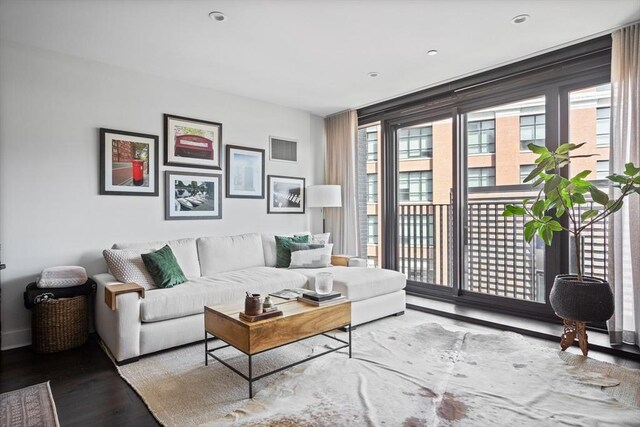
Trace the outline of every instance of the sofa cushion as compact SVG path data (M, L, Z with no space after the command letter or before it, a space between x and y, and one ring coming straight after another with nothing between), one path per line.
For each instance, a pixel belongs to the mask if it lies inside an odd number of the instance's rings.
M112 249L128 249L151 248L155 250L159 249L168 244L177 260L184 274L188 278L200 277L200 265L198 259L198 251L195 238L184 238L175 240L154 242L136 243L117 243L113 245Z
M331 256L333 244L322 245L318 244L297 244L293 243L291 246L291 260L289 268L321 268L328 267L331 262ZM306 248L297 249L302 246L306 246Z
M156 285L161 288L169 288L186 282L187 280L172 251L168 244L154 252L140 255L149 273L152 277Z
M141 257L142 253L148 253L153 251L153 249L145 248L137 249L108 249L103 251L103 256L108 266L110 271L117 280L124 283L136 283L148 290L155 288L156 286L152 276L149 273Z
M216 305L233 303L244 300L245 292L259 293L264 296L271 292L288 288L303 288L308 278L294 271L264 267L254 267L246 269L220 273L210 277L195 278L173 288L157 289L147 292L145 298L141 300L141 321L146 322L153 322L202 313L205 305Z
M374 268L350 267L328 267L330 268L310 269L300 269L288 270L298 272L308 277L309 281L307 288L315 289L315 276L318 272L327 271L332 273L334 281L333 289L347 296L350 301L358 301L395 292L404 289L406 285L406 279L404 275L398 272L390 270Z
M303 235L301 236L290 237L282 236L275 236L276 244L276 268L289 268L291 261L291 244L296 243L309 243L309 235Z
M265 261L265 266L270 267L275 267L277 260L277 250L275 236L294 237L294 235L311 235L311 232L299 232L295 233L274 233L276 234L263 233L261 236Z
M260 235L256 233L250 233L233 236L225 236L205 237L197 239L197 245L200 264L201 276L208 277L218 273L244 269L254 267L265 266L263 249Z

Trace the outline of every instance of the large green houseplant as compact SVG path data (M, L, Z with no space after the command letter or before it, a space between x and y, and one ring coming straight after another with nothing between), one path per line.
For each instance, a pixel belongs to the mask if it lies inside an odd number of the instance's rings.
M634 193L640 194L640 168L631 163L626 163L624 173L614 174L607 177L613 186L618 188L614 199L586 179L592 171L584 170L570 178L566 178L560 174L561 169L569 165L572 158L587 157L592 156L571 154L585 144L564 143L552 152L543 146L528 144L529 149L540 156L535 160L536 166L525 179L524 183L532 183L532 188L539 189L537 197L525 199L518 205L508 204L503 212L503 217L522 216L528 219L524 225L524 237L529 243L537 235L549 246L555 233L565 231L570 235L574 243L574 257L573 262L576 274L567 274L556 276L550 295L550 303L556 314L561 318L582 323L592 321L607 321L614 311L613 297L608 283L604 280L583 275L582 233L594 224L602 221L623 207L623 199ZM587 200L587 195L591 196L591 201Z

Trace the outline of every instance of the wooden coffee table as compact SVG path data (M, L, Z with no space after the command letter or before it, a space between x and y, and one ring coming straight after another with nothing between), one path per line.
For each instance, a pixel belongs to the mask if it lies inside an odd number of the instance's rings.
M208 365L208 358L212 357L236 373L249 382L249 397L253 398L253 382L291 367L344 348L349 348L349 358L351 358L351 301L346 301L322 307L317 307L293 300L286 300L272 297L272 299L283 312L282 316L254 322L247 322L239 319L239 313L244 310L244 302L225 306L205 307L205 365ZM323 335L341 343L342 345L255 377L253 376L252 357L260 353L318 335ZM231 346L248 355L248 376L238 370L217 356L214 352ZM348 327L349 337L348 342L325 333L342 327ZM209 334L227 344L210 350L208 345Z

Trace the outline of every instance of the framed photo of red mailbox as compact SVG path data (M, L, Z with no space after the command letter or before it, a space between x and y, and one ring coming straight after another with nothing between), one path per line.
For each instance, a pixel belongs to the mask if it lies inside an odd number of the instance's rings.
M99 194L106 195L158 196L158 149L159 136L110 129L100 128L100 183Z
M177 166L201 168L221 170L222 140L222 124L208 121L164 114L165 131L164 140L164 164L170 166Z

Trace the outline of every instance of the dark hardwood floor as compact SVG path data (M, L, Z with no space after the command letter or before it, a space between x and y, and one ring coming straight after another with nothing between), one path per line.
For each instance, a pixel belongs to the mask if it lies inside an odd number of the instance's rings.
M86 344L75 349L51 354L34 354L29 346L0 352L0 393L17 389L39 383L49 381L56 406L61 426L156 426L160 425L150 413L144 403L125 381L121 378L112 362L97 343L93 335Z
M29 346L0 352L0 393L17 389L46 381L50 382L61 426L155 426L159 425L140 398L120 376L112 362L100 347L95 336L91 336L86 344L78 348L58 353L48 354L34 354ZM462 326L482 332L493 332L495 329L423 312L426 321L432 321L444 325ZM640 368L640 362L596 351L590 351L590 357L636 369ZM527 339L546 345L557 347L557 339L552 342L543 339L527 337ZM411 296L407 302L415 304L425 304L429 303ZM503 322L507 320L499 316L492 320ZM578 348L570 348L570 352L579 353Z

